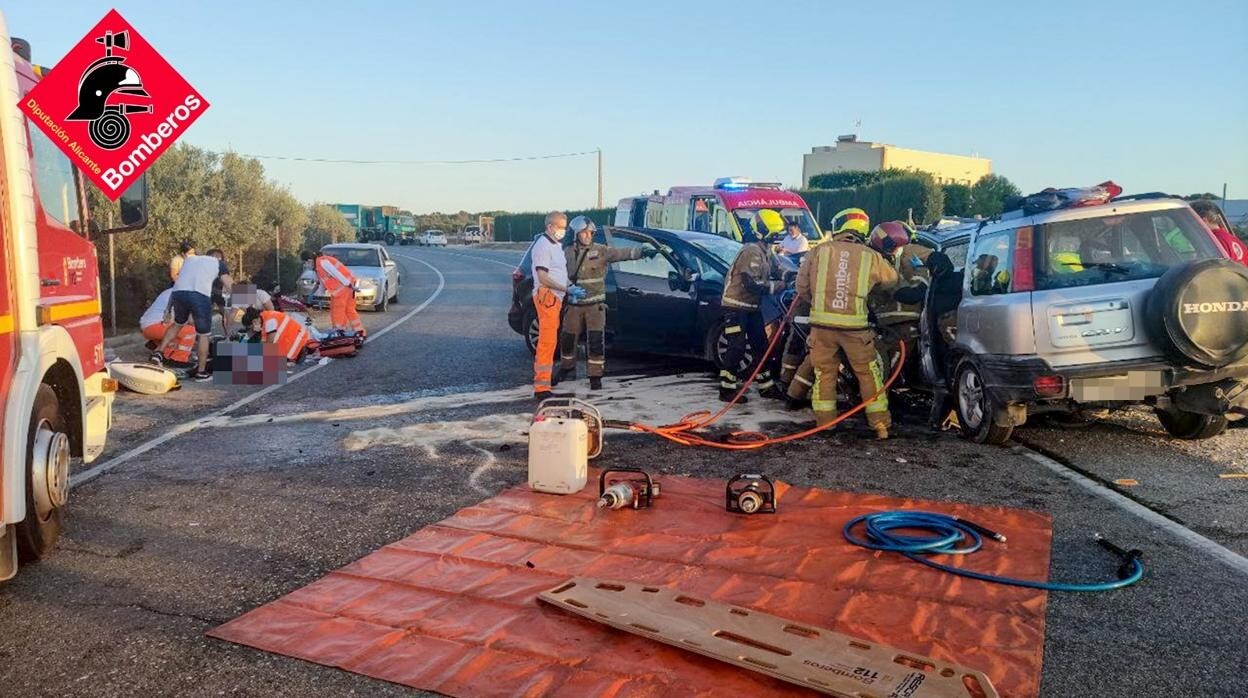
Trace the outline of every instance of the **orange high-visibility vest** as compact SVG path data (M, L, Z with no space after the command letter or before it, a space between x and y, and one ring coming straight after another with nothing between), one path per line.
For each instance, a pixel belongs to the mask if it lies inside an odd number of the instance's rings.
M292 317L280 311L262 311L260 315L261 323L261 334L263 341L275 343L284 357L292 361L297 358L300 352L309 340L308 329Z
M315 266L316 272L321 283L329 294L334 295L343 289L354 285L356 279L341 261L329 255L322 255L316 258Z

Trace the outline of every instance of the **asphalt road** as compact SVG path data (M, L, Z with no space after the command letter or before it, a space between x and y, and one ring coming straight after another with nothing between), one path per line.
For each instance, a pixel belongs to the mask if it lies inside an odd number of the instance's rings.
M402 687L210 639L203 632L526 477L524 448L503 450L490 441L491 419L510 426L524 423L532 359L505 321L515 251L391 248L404 273L401 302L384 315L364 316L373 338L357 359L335 361L257 396L257 389L195 385L163 398L121 396L108 452L99 464L78 473L108 472L75 488L61 550L0 588L0 686L4 695L409 695ZM680 449L640 436L611 434L600 466L662 463L661 472L720 478L739 470L762 470L795 485L1040 509L1054 520L1052 579L1103 578L1115 565L1088 539L1093 530L1146 551L1147 578L1135 587L1102 595L1050 594L1042 692L1047 696L1248 696L1244 631L1248 626L1248 569L1196 540L1190 530L1243 555L1248 535L1243 500L1248 480L1219 478L1218 474L1248 470L1243 429L1203 444L1175 444L1147 418L1127 414L1084 430L1022 429L1019 437L1070 468L1023 449L976 447L950 435L928 432L917 418L902 422L894 439L879 445L854 425L836 435L742 455L731 466L721 453ZM697 373L702 367L645 357L610 357L610 373ZM1148 509L1142 515L1089 481L1105 482ZM166 436L173 427L206 418L207 423ZM379 337L380 329L424 306ZM1127 477L1138 485L1112 485Z

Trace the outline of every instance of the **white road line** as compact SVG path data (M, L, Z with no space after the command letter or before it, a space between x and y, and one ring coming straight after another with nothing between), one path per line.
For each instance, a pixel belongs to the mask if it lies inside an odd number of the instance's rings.
M177 437L195 430L271 393L299 380L330 364L317 364L291 375L286 382L268 386L206 416L177 425L164 434L112 458L83 472L73 475L70 480L71 487L81 485ZM370 345L395 328L424 310L441 294L445 287L445 276L432 264L416 258L406 258L426 266L438 276L438 284L431 296L418 306L387 326L370 335L366 345Z
M1104 486L1051 458L1020 445L1017 451L1027 458L1044 466L1057 475L1149 523L1174 535L1195 549L1216 559L1242 574L1248 575L1248 559L1117 492Z
M472 255L444 250L439 250L440 253L474 260L492 263L504 266L514 270L521 260L519 260L515 263L508 263L493 259ZM418 258L402 255L408 259L418 259Z

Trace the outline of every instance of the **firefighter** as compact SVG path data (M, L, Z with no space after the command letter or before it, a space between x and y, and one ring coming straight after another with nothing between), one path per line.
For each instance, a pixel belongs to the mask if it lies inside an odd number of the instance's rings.
M567 232L568 219L565 213L556 211L545 216L545 231L534 243L531 249L532 280L534 284L533 301L538 320L538 338L534 362L534 400L539 402L552 396L554 362L561 316L561 309L565 295L574 302L588 295L583 288L570 282L562 242Z
M275 344L289 365L298 361L306 350L311 339L307 327L297 320L283 312L271 310L260 310L254 307L248 307L242 318L242 325L253 333L259 335L261 341Z
M812 249L803 260L798 275L797 287L798 297L811 305L810 355L815 371L812 404L817 423L825 426L837 416L837 376L840 364L839 352L843 351L858 381L868 423L874 430L878 439L887 439L891 422L886 395L882 391L884 380L883 364L875 346L875 333L869 325L867 297L872 290L893 286L900 280L897 272L884 258L865 244L869 226L868 215L860 209L850 208L839 212L833 219L831 240Z
M585 216L577 216L568 225L575 238L575 243L566 249L565 256L570 282L584 289L586 295L567 301L561 326L560 341L561 364L551 385L575 378L577 343L582 333L586 335L588 373L591 391L601 389L605 363L605 330L606 308L605 280L609 265L614 262L655 257L660 250L652 246L613 248L593 242L596 225Z
M727 276L721 302L724 318L724 333L728 340L724 366L720 371L719 397L722 401L729 402L738 391L741 380L748 377L763 358L768 342L763 316L760 307L763 293L778 293L783 287L783 282L777 279L780 270L769 248L768 238L785 230L785 221L779 213L769 208L756 212L751 226L743 226L743 246L736 256ZM775 385L767 366L762 366L757 375L756 382L762 398L783 399L784 395ZM739 374L747 345L752 349L751 366ZM740 402L747 402L746 397L742 395Z
M919 335L919 322L923 301L930 278L926 262L933 250L914 242L915 230L903 221L890 221L874 226L869 237L868 244L890 262L901 279L895 289L877 290L870 295L868 302L888 349L895 349L898 340L905 341L911 368L917 367L917 342Z
M786 409L797 410L806 406L810 390L814 383L814 368L810 358L808 348L810 307L808 302L799 298L795 301L798 305L794 310L790 332L782 359L780 379L786 386Z
M324 287L330 298L330 318L332 329L346 335L349 331L364 338L366 333L355 306L354 296L357 280L342 262L330 255L315 256L314 265L320 284ZM304 255L311 256L311 252Z

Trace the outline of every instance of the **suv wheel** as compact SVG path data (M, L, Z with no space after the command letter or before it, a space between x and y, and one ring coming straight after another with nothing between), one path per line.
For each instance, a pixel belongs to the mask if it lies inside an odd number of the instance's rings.
M1170 435L1176 438L1186 440L1201 440L1211 438L1224 432L1228 424L1228 420L1224 417L1207 415L1174 409L1170 410L1158 410L1157 415L1161 424Z
M1012 426L1002 426L996 422L995 411L985 384L977 368L971 362L963 362L958 369L955 382L956 407L962 435L975 443L1000 445L1007 441L1012 433Z

